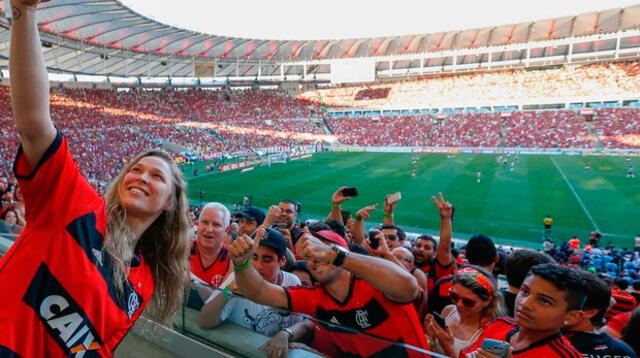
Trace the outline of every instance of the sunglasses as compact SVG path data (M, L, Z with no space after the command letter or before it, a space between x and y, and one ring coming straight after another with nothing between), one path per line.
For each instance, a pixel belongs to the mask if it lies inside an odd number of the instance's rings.
M396 235L394 234L389 234L384 236L386 237L386 238L392 241L396 241L398 239Z
M479 301L464 297L462 297L458 294L456 293L450 288L448 294L449 292L449 297L451 301L455 304L459 301L462 301L462 304L467 307L470 308L476 305Z

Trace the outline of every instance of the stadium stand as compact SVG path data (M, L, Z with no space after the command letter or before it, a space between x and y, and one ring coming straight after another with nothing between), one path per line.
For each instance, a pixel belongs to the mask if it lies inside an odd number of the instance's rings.
M388 83L347 86L315 90L302 93L301 98L330 106L352 108L402 109L407 108L440 108L448 106L467 106L471 103L489 104L498 102L521 101L544 98L603 97L634 93L640 85L639 62L628 62L566 66L557 68L536 70L504 70L492 72L475 72L463 74L445 74L419 79ZM388 89L388 95L365 95L361 93L385 93Z

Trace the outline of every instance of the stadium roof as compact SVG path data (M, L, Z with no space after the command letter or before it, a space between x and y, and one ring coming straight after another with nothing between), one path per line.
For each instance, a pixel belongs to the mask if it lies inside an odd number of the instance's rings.
M294 41L265 40L212 35L174 27L156 21L137 13L116 0L54 0L42 5L38 14L38 21L42 30L62 35L67 38L86 42L96 46L153 54L205 58L256 60L274 60L278 61L360 57L370 57L396 55L539 41L640 28L640 5L588 13L572 16L476 29L413 35L356 39Z

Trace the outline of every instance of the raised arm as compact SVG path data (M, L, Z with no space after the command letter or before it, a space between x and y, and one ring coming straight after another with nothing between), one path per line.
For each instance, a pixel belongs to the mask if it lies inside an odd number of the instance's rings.
M265 234L265 229L259 228L253 240L247 235L240 236L234 241L229 249L231 259L234 265L237 287L241 294L248 299L260 304L283 308L288 308L288 300L285 292L283 288L265 281L251 265L250 260L260 241Z
M398 201L397 200L391 203L390 203L388 199L390 198L391 194L387 194L389 195L386 195L384 200L383 215L383 224L388 225L395 225L394 219L394 215L393 217L395 206L396 206Z
M331 210L328 216L328 220L334 220L344 225L345 223L343 222L341 210L341 204L350 198L343 195L343 190L347 187L340 187L332 196L332 201Z
M370 220L370 216L371 212L375 210L378 204L374 204L365 207L361 209L356 213L355 217L355 221L352 232L352 237L355 243L361 246L365 240L365 227L364 220Z
M41 48L41 44L36 21L36 7L40 0L12 0L11 3L13 16L11 34L10 55L9 66L13 115L25 155L30 165L34 167L55 138L56 132L50 117L49 104L49 86L48 77Z
M440 217L440 240L437 248L436 259L442 266L448 266L453 261L453 257L451 253L452 227L451 217L452 215L452 205L448 202L444 200L442 193L438 193L438 199L432 196L432 200L438 209Z
M366 281L375 288L380 291L389 299L396 302L407 303L413 301L419 293L419 288L416 279L405 269L393 263L383 259L370 256L359 255L354 253L350 253L345 259L341 267L346 270L351 272L357 277ZM311 258L317 262L332 263L336 260L337 254L329 245L325 244L318 239L305 233L296 244L297 254L306 259Z

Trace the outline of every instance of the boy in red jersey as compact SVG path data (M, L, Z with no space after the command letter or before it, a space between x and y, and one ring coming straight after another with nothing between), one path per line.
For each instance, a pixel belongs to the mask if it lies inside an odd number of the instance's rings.
M82 175L69 151L66 139L54 126L50 118L48 80L38 33L36 7L38 0L13 0L10 63L12 108L21 143L14 166L14 171L24 195L27 224L20 236L0 261L0 285L3 289L0 299L0 357L109 357L144 310L159 322L168 322L182 302L183 286L188 274L188 232L186 186L180 172L168 154L159 150L146 152L129 162L110 186L106 199L102 198Z
M523 283L516 298L515 309L515 321L507 317L502 317L489 323L485 328L482 336L473 344L460 352L460 358L495 358L498 357L480 348L484 339L493 339L507 342L511 345L508 357L519 358L578 358L583 357L559 331L563 326L575 324L584 314L581 309L586 300L586 288L581 276L575 269L559 266L554 263L535 265Z

